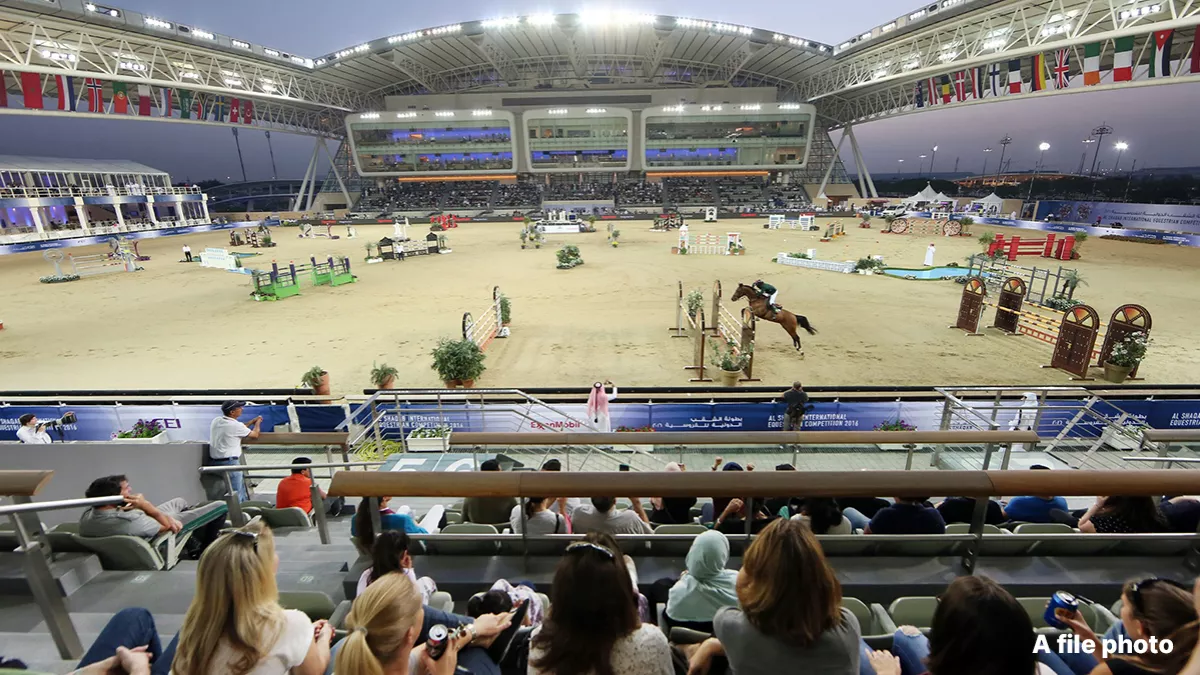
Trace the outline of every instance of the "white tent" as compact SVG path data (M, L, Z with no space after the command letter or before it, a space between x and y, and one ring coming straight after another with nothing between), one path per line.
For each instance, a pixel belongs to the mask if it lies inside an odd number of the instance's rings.
M980 211L985 213L992 212L999 212L1003 207L1003 199L994 192L983 198L973 201L971 205L978 205Z
M903 201L904 204L913 204L926 203L940 201L942 196L933 189L930 184L928 184L922 191Z
M941 203L955 203L954 199L942 193L938 192L935 196L931 201Z

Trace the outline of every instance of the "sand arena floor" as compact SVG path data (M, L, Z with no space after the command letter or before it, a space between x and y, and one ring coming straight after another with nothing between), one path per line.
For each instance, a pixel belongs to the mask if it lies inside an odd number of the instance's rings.
M447 234L453 254L366 265L364 243L390 234L390 226L360 226L357 240L298 239L293 228L276 229L277 247L245 262L249 268L340 253L351 257L358 284L303 289L302 296L271 304L251 301L249 277L176 262L185 241L196 251L227 243L223 232L142 241L145 271L88 278L68 284L40 285L38 277L53 271L38 252L0 258L0 320L0 390L148 388L292 387L311 365L329 370L335 392L352 393L368 386L372 363L387 363L399 368L398 386L439 386L428 354L440 336L458 337L463 312L483 313L495 284L513 300L512 337L492 343L479 387L582 386L605 377L623 385L688 385L689 342L669 338L678 281L708 293L719 278L727 298L738 283L763 278L780 287L783 306L806 315L821 333L803 338L806 356L799 359L782 327L760 321L754 372L768 385L799 380L812 385L1068 383L1065 373L1038 367L1050 361L1051 346L1028 337L966 337L951 328L961 291L959 284L834 273L780 266L771 261L776 252L816 248L819 260L846 260L877 253L891 266L920 267L928 243L937 243L937 264L960 261L980 249L974 238L883 235L877 230L852 229L833 243L819 243L816 233L762 229L759 219L690 225L693 233L743 232L746 256L671 256L677 234L649 232L649 222L620 222L621 247L607 246L604 233L550 236L543 250L520 250L517 224L465 224ZM1139 303L1151 309L1154 344L1142 371L1148 382L1200 383L1200 250L1091 239L1075 265L1088 284L1077 293L1107 319L1118 303ZM566 272L554 269L556 248L566 242L580 246L586 265ZM70 250L75 254L100 253L101 247ZM1051 263L1037 258L1021 258L1022 264Z

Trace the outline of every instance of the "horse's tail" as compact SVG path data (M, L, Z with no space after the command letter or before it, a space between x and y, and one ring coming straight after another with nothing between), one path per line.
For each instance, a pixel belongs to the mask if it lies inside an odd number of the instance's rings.
M811 335L815 335L818 331L811 325L806 317L802 315L796 315L798 325L805 330Z

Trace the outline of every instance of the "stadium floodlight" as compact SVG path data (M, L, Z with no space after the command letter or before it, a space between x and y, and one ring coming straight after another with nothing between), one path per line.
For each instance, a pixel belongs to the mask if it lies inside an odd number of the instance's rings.
M452 111L439 111L435 112L435 117L445 118L454 117L455 113Z
M739 106L739 110L744 111L756 111L761 110L761 104L744 104Z
M895 29L897 25L895 21L890 22L881 27L881 32L888 32Z
M797 110L801 108L801 104L797 103L781 103L778 105L778 109L783 110Z
M396 114L397 119L407 119L416 118L418 115L418 113L414 111L408 111L406 112L401 112Z
M322 66L326 64L327 63L327 59L323 58L319 58L313 63L317 66Z
M247 42L235 39L231 39L231 45L238 48L247 50L251 49L251 45Z
M144 72L148 69L146 65L138 62L122 61L118 63L121 69L139 72Z
M902 65L902 70L912 70L917 68L920 66L920 62L919 58L915 58L907 62Z
M173 23L152 17L145 17L144 22L147 26L169 30L173 29Z
M607 112L607 108L588 108L584 111L588 114L602 114Z
M87 12L108 16L114 18L118 18L121 16L120 12L116 9L92 3L88 3L83 6Z
M186 79L196 80L200 79L199 73L192 71L180 71L180 77Z
M549 26L555 23L556 19L555 15L551 14L536 14L526 18L526 22L535 26Z
M1006 44L1006 40L1001 38L989 39L983 43L982 48L986 50L998 50L1004 48Z
M225 78L224 83L229 86L236 86L238 87L243 86L243 81L239 79L235 78Z
M486 29L498 29L511 27L516 25L520 22L518 17L506 17L494 19L484 20L482 23L482 27Z
M371 112L369 113L364 113L359 115L359 119L368 119L372 120L380 118L380 114L376 112Z
M208 31L199 28L191 27L189 33L191 36L208 40L215 40L215 35Z
M492 116L493 111L488 109L477 109L472 111L472 115L478 117L485 117Z
M77 56L73 54L48 50L41 50L40 55L45 59L53 61L59 61L74 62L77 60Z
M276 87L272 84L261 84L260 86L263 91L267 93L272 93L276 91Z
M450 34L460 32L462 28L461 24L454 24L430 29L425 32L429 35L434 36Z
M642 25L654 23L657 19L656 15L641 13L616 11L586 10L580 14L580 19L585 25L596 26Z
M662 112L674 112L681 113L685 111L685 106L681 105L669 106L665 106L662 108Z
M1120 151L1124 151L1130 146L1125 142L1121 141L1114 144L1114 148Z
M719 105L703 105L700 109L704 112L719 112L723 110L723 106Z
M569 109L565 108L554 108L547 110L547 114L554 115L564 115L569 113Z
M264 54L274 57L279 57L282 55L279 51L269 48L264 48Z

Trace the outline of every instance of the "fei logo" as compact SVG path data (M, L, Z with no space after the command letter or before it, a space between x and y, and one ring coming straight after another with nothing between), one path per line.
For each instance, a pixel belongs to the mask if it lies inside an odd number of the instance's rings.
M165 429L182 429L182 422L177 418L153 418L146 421L151 422L157 422Z

